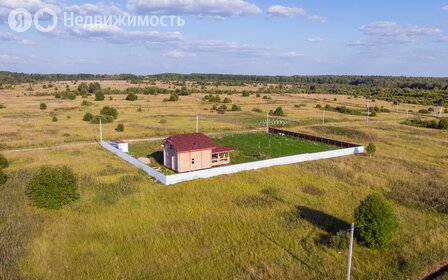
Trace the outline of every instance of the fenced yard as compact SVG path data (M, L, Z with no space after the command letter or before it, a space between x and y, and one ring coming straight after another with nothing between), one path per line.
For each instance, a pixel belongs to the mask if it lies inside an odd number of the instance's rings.
M235 173L248 170L254 170L271 166L282 165L314 160L344 156L362 153L364 152L364 147L348 143L275 129L270 129L268 133L261 133L234 135L226 135L212 139L217 145L224 145L235 150L232 154L230 165L180 174L176 174L172 171L167 169L163 166L163 156L161 150L156 146L160 143L153 142L150 144L139 144L131 145L130 149L130 153L133 157L116 149L106 142L101 142L102 146L135 166L142 169L151 176L154 177L163 184L169 185L191 180ZM136 159L140 157L146 157L151 160L151 164L147 165ZM287 132L291 135L286 136Z

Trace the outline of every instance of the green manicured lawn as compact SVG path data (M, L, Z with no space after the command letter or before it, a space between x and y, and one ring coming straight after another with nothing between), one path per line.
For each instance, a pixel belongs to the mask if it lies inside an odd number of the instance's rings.
M234 149L231 155L231 164L235 164L254 161L307 153L313 153L338 149L338 147L302 139L285 136L281 136L274 134L256 133L250 134L235 134L216 137L212 139L214 143L220 145ZM159 142L153 142L137 143L129 145L129 153L136 158L143 157L147 157L151 159L151 166L155 168L160 168L166 174L174 174L163 168L163 155Z
M213 142L219 145L235 149L231 154L231 163L235 164L240 163L267 159L294 155L299 154L320 152L338 149L338 147L328 145L320 143L292 137L276 135L277 134L255 133L251 134L238 134L221 136L213 139Z

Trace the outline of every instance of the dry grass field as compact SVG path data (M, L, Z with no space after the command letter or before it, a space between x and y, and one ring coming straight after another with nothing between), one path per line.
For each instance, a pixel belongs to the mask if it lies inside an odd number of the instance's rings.
M204 94L181 96L179 102L163 102L167 95L140 95L136 102L125 101L125 95L112 95L113 100L95 101L89 96L92 106L81 106L82 99L62 100L49 96L28 96L44 91L38 83L32 92L26 91L28 84L0 91L0 103L7 107L0 110L0 150L11 163L5 171L9 179L0 189L0 278L11 279L303 279L341 279L346 275L347 250L339 250L329 246L328 239L339 230L346 230L353 219L353 211L369 193L380 193L391 203L399 221L399 229L390 247L382 250L373 250L354 244L352 279L419 279L448 262L448 206L440 206L448 194L448 131L411 127L400 124L407 118L404 109L420 110L421 106L402 104L398 113L392 103L378 100L370 104L390 109L390 113L380 113L366 122L366 117L330 112L325 113L326 125L321 124L323 111L316 108L317 104L330 104L365 109L366 99L324 94L300 94L270 95L272 99L236 94L227 96L243 110L219 114L210 110L214 103L202 100ZM97 115L103 106L114 106L120 113L114 123L104 125L104 139L135 139L143 142L175 133L195 131L195 113L200 115L200 131L208 133L230 133L263 128L266 112L281 106L287 116L275 118L292 122L287 129L362 144L375 143L378 152L373 156L355 156L282 166L187 182L168 187L161 185L143 173L94 144L99 135L98 126L81 120L87 111ZM24 187L34 171L43 164L70 165L80 177L80 199L59 210L44 210L30 206ZM122 81L105 81L101 87L122 88L134 86ZM114 131L118 123L125 124L124 132ZM47 110L40 110L39 105L42 101L47 104ZM56 87L63 88L67 83L59 82ZM57 116L58 122L52 122L52 116Z

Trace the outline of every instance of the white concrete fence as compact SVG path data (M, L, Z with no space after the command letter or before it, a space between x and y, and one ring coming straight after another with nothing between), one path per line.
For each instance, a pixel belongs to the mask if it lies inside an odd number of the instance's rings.
M172 175L165 175L132 157L109 144L101 140L101 146L138 168L142 169L148 174L156 179L165 185L170 185L186 181L202 178L208 178L221 175L236 173L241 171L254 170L273 166L290 164L309 161L339 157L364 153L364 146L360 146L329 151L296 155L271 159L238 164L212 168L208 169Z

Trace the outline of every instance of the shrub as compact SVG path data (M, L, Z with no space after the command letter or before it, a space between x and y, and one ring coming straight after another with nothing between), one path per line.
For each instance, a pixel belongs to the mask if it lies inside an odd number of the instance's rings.
M278 116L285 116L284 112L283 111L282 107L278 107L273 113L273 115Z
M105 95L101 92L96 92L95 95L95 101L103 101L105 99Z
M235 104L234 104L231 109L233 111L240 111L243 109L241 107Z
M164 100L164 101L175 102L179 100L179 96L175 93L171 93L169 98Z
M448 129L448 118L444 118L440 120L438 126L439 129Z
M227 106L226 105L222 105L218 107L217 110L220 111L226 111L227 110Z
M244 97L249 97L250 96L250 92L246 90L243 90L242 95Z
M123 132L124 130L124 124L118 124L115 130L118 132Z
M100 112L101 115L107 115L113 117L115 119L117 119L118 115L118 110L116 108L108 106L104 106Z
M9 162L8 161L4 155L0 154L0 169L3 169L8 167L9 166Z
M259 108L254 108L251 110L258 113L262 113L263 111Z
M138 99L138 97L134 92L133 94L132 92L128 94L126 98L126 100L130 101L134 101Z
M68 92L70 93L67 93L66 97L68 98L66 99L75 100L76 98L76 94L72 92Z
M72 170L72 169L66 166L43 166L35 173L30 181L26 186L26 193L33 205L41 208L58 209L67 204L80 198L77 188L77 177Z
M318 104L315 106L317 109L322 109L322 105Z
M369 156L373 156L376 152L376 145L372 143L369 143L365 150Z
M88 91L91 93L93 93L97 92L101 89L101 85L97 82L93 82L95 83L90 83L88 87Z
M0 185L3 185L5 182L6 184L7 178L2 169L0 167Z
M46 103L40 103L40 110L46 110L47 108L47 107Z
M225 99L224 97L223 103L232 103L232 100L231 99L226 97Z
M93 103L87 100L83 100L81 104L81 106L92 106Z
M89 113L86 113L83 118L83 121L89 121L89 122L94 118L93 114Z
M59 119L55 116L52 117L52 122L57 122L58 120Z
M424 114L429 114L429 111L426 109L421 109L417 112L419 113Z
M349 247L349 233L350 232L341 230L342 231L339 231L334 235L331 236L329 242L331 247L332 247L339 250L346 249Z
M114 122L114 118L112 116L106 115L95 115L90 122L92 124L99 124L101 120L102 125L103 124L112 123Z
M60 99L62 97L60 93L56 93L55 96L56 99Z
M367 247L376 249L385 247L390 242L394 235L394 234L398 227L398 223L391 207L381 196L374 194L367 196L367 198L355 209L355 224L357 227L357 238L359 242Z

